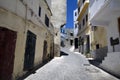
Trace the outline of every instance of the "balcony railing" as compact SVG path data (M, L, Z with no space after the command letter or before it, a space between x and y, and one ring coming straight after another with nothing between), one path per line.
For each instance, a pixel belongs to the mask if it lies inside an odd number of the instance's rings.
M92 19L101 9L102 8L106 5L107 5L107 3L111 0L95 0L91 7L90 8L90 19Z

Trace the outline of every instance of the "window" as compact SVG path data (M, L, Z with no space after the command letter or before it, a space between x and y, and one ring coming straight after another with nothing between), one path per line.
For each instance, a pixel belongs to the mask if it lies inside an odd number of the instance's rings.
M83 0L83 5L85 1L86 0Z
M77 24L75 24L75 30L77 28Z
M91 30L94 31L98 30L97 29L97 26L92 26Z
M73 40L70 40L70 44L72 47L73 43Z
M119 35L120 33L120 16L118 19L118 25Z
M81 24L79 24L79 30L81 30Z
M70 33L70 36L73 36L73 33Z
M96 49L99 49L99 44L96 44Z
M40 18L41 14L41 7L39 5L39 14L38 12Z
M45 15L45 23L48 28L49 26L49 17L48 19L47 15Z
M83 27L85 24L85 19L83 19Z
M75 11L75 16L77 16L77 13Z
M78 9L78 15L80 11L80 6Z
M65 30L63 29L61 29L61 33L65 33Z

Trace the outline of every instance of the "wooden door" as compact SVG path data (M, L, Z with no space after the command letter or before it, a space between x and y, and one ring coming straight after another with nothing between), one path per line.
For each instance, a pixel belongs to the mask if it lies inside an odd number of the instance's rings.
M12 31L8 29L0 27L0 80L11 80L12 78L13 69L14 63L14 56L16 41L17 33L14 31Z
M34 62L35 51L36 39L36 35L29 31L28 30L27 34L26 47L24 59L24 70L29 70L33 68Z

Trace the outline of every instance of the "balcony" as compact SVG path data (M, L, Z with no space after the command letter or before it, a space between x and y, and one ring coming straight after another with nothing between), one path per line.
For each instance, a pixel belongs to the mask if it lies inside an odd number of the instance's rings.
M120 7L119 3L120 5L120 0L95 0L90 8L90 22L94 25L103 26L107 26L109 24L110 20L112 20L115 15L117 17L118 17L120 13ZM114 16L113 15L114 13Z
M85 0L85 1L81 7L80 10L77 11L79 11L77 21L80 21L82 17L86 11L89 5L89 0Z

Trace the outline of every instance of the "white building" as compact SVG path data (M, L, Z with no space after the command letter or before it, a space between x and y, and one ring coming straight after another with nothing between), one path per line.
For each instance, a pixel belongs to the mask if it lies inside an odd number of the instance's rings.
M67 40L66 35L66 26L62 26L64 27L61 27L61 47L65 47L66 45L66 38Z
M74 45L74 30L71 28L67 28L65 29L66 33L66 43L67 47L70 47Z
M79 28L77 19L78 17L78 8L74 10L73 13L74 26L74 45L76 50L78 47L78 39L79 41L78 36L78 30Z
M108 48L108 52L106 58L105 56L105 60L103 60L101 66L105 69L114 74L120 77L120 66L119 68L120 64L120 0L93 0L95 1L91 0L90 1L90 17L91 25L96 26L102 26L106 28L107 30L107 36Z

